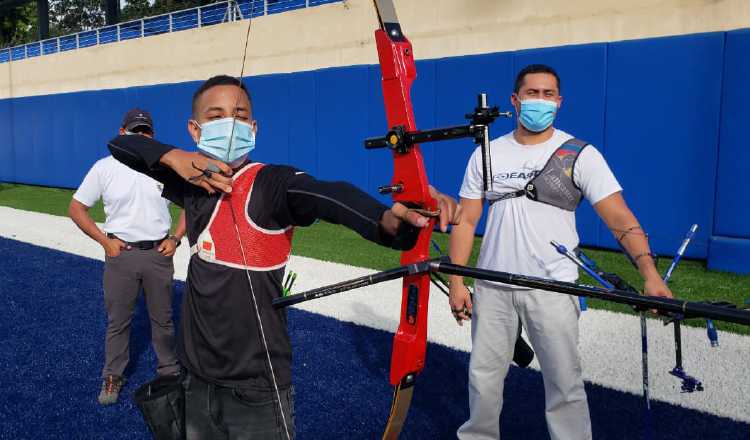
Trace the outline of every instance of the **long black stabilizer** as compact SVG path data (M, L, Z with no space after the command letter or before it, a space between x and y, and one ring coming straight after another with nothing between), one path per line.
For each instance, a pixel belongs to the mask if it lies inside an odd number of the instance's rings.
M638 295L631 292L614 289L604 289L596 287L484 269L474 268L450 263L446 256L392 269L300 293L274 299L272 303L274 308L280 308L350 290L425 272L438 272L513 285L538 289L572 295L589 297L617 303L630 305L643 310L654 309L661 312L680 313L686 318L707 318L746 325L750 325L750 310L742 310L727 306L708 303L686 301L678 299Z
M273 299L272 304L274 308L280 308L290 306L302 302L332 295L338 293L388 281L402 278L407 276L421 274L430 270L430 264L440 260L428 260L421 262L396 268L326 286L300 293Z
M614 289L610 290L567 282L558 281L502 272L468 267L441 261L434 261L430 263L433 271L455 275L519 286L539 289L572 295L585 296L612 302L631 305L641 309L653 309L663 312L681 313L687 318L707 318L746 325L750 325L750 311L706 303L686 301L677 299L659 297L635 295L631 292Z

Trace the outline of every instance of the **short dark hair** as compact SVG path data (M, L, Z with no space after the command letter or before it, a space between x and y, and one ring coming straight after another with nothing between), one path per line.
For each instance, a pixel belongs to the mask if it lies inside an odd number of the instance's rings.
M251 109L252 107L252 99L249 92L244 83L241 79L227 75L222 74L210 78L203 83L201 85L194 94L192 100L192 113L195 118L197 109L196 106L197 102L202 95L204 93L211 88L216 86L231 85L240 87L246 94L250 104Z
M561 84L559 76L555 70L551 67L547 65L541 64L532 64L523 68L518 74L515 81L514 89L514 93L518 93L524 82L525 76L529 74L540 73L545 73L550 74L555 77L557 84L559 93L561 90Z

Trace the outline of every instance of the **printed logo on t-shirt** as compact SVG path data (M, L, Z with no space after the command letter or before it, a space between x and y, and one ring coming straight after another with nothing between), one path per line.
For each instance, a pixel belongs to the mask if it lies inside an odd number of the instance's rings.
M497 182L501 182L506 180L517 179L521 179L525 181L530 180L540 174L542 170L536 170L532 171L526 172L521 171L505 172L497 173L493 175L493 181Z

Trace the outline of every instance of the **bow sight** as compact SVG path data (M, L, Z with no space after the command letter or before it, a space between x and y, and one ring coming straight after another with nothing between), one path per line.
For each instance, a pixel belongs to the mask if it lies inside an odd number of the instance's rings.
M402 154L407 153L411 147L417 144L464 138L472 138L477 145L481 147L482 155L484 188L485 192L490 188L492 176L491 161L489 153L490 138L489 133L489 125L499 117L512 117L512 112L500 112L497 106L489 107L487 103L487 93L480 93L477 98L477 106L472 113L465 114L465 118L471 122L467 125L453 126L428 130L408 131L402 126L395 126L383 137L376 137L365 139L364 144L366 149L388 148ZM403 191L403 185L399 183L383 186L378 188L379 193L383 194L398 193Z

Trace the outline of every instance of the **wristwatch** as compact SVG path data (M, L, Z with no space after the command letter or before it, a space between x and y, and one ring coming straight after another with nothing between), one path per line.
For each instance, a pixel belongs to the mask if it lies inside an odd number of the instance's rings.
M175 242L175 247L179 247L181 245L181 241L178 237L174 235L167 236L169 237L167 238L170 239Z

